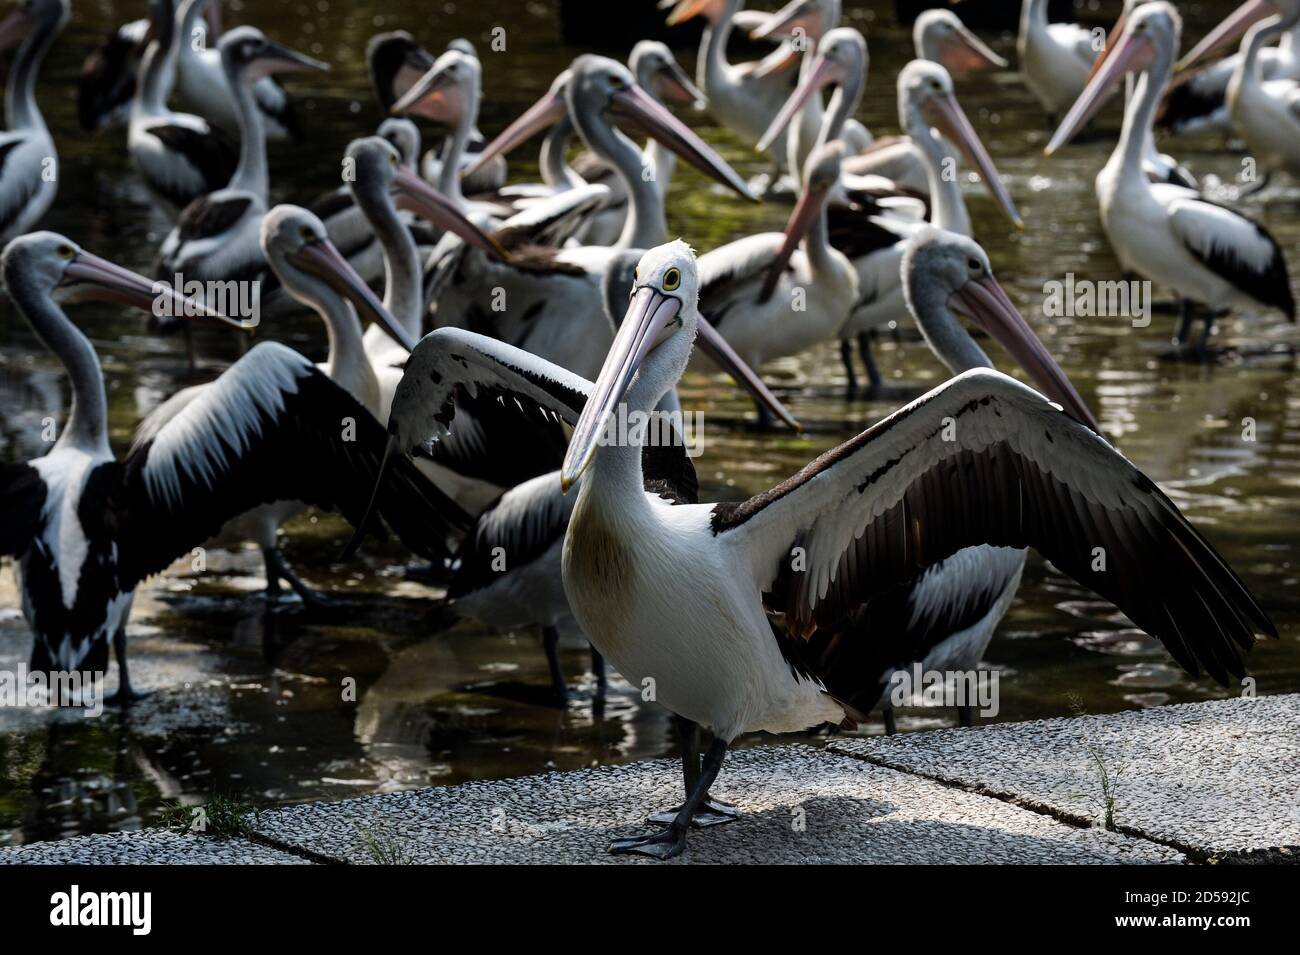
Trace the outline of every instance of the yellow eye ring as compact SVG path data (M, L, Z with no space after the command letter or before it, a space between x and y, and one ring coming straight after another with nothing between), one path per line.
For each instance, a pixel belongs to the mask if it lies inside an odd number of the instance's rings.
M63 244L59 246L57 251L59 256L64 259L72 259L75 255L75 249L69 244Z
M300 228L300 236L303 241L308 242L316 241L318 237L311 227L305 225Z
M671 268L664 274L662 287L664 291L673 291L679 288L681 283L681 273L679 269L675 268Z

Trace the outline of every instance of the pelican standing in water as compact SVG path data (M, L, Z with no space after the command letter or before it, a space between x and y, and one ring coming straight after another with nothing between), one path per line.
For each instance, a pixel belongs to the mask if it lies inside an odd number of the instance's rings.
M1050 23L1048 19L1049 0L1023 0L1017 44L1020 71L1026 85L1045 109L1049 129L1055 126L1058 119L1078 97L1087 83L1092 66L1102 49L1104 37L1095 37L1091 31L1075 23Z
M446 429L458 389L492 389L575 422L560 479L566 489L581 481L564 544L561 569L571 608L589 639L633 685L654 686L657 702L714 734L703 760L684 759L687 799L659 833L615 840L610 851L666 858L682 853L695 813L706 806L730 743L745 731L790 732L858 717L802 651L819 626L967 546L1033 547L1068 574L1117 604L1136 624L1161 639L1177 660L1195 674L1203 668L1222 682L1243 672L1242 652L1275 629L1246 587L1160 490L1100 437L1039 394L992 369L969 370L824 455L781 484L740 503L679 505L645 492L641 464L645 436L630 429L613 441L603 438L612 418L651 411L677 382L687 365L699 322L694 256L683 242L650 249L640 261L631 302L601 373L590 386L537 359L506 357L431 334L413 352L390 419L390 439L399 450L411 451ZM1005 320L1006 298L981 261L961 254L937 269L930 294L955 301L990 332ZM1095 570L1098 546L1110 556L1106 573ZM783 614L784 630L774 631L768 611Z
M69 11L68 0L24 0L0 22L0 53L18 44L18 50L9 69L5 92L5 130L0 133L0 243L25 233L45 215L57 193L58 171L55 145L36 101L35 88L37 72L52 43L67 22Z
M1172 5L1162 1L1140 5L1128 19L1118 40L1045 149L1050 156L1073 137L1099 109L1108 92L1130 73L1141 74L1125 113L1119 144L1096 179L1103 227L1123 267L1173 289L1184 305L1175 341L1184 344L1197 309L1201 310L1205 328L1196 347L1200 358L1208 357L1208 344L1219 310L1234 306L1264 310L1277 308L1293 321L1296 313L1285 260L1278 244L1263 226L1229 209L1203 200L1193 189L1149 180L1144 165L1154 113L1174 66L1182 20Z
M1284 77L1264 81L1260 57L1266 44L1277 36L1289 36L1300 24L1300 0L1274 0L1284 15L1258 23L1250 28L1242 43L1241 53L1227 90L1227 101L1234 126L1246 141L1249 155L1256 158L1265 171L1261 189L1273 171L1283 171L1294 177L1300 177L1300 80Z

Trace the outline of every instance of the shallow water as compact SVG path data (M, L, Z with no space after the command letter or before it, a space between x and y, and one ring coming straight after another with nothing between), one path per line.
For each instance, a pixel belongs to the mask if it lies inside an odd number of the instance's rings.
M592 713L586 651L574 644L563 658L579 692L567 711L545 705L546 667L536 636L487 634L465 624L436 633L426 616L433 591L401 578L402 554L378 549L351 565L336 563L345 527L332 517L308 515L289 527L286 553L312 582L343 595L344 605L326 621L309 619L292 604L265 614L257 554L214 555L202 576L173 573L141 588L132 619L133 678L156 693L128 713L95 718L0 710L0 844L146 825L166 800L199 801L218 790L264 805L667 755L673 742L666 716L619 681L603 714ZM1300 625L1296 595L1300 490L1300 389L1295 381L1297 332L1271 316L1225 323L1216 344L1231 351L1221 364L1202 366L1167 360L1172 314L1158 311L1145 331L1117 319L1043 319L1044 284L1073 272L1096 280L1120 277L1097 221L1091 179L1107 155L1118 117L1108 110L1095 135L1050 162L1042 158L1045 121L1012 73L959 79L959 95L1004 175L1028 226L1018 236L976 186L968 194L977 230L1006 286L1127 456L1158 481L1254 588L1279 625L1283 639L1257 648L1250 663L1261 694L1300 690ZM435 50L455 34L480 38L486 89L481 127L490 136L542 92L576 51L560 44L552 2L441 4L437 15L413 0L247 6L248 16L274 37L335 64L329 77L292 84L310 137L303 146L273 146L273 190L278 199L304 201L335 185L344 143L378 123L361 60L365 41L376 30L405 27ZM986 657L1000 673L1000 721L1217 698L1230 692L1182 674L1154 642L1130 630L1118 613L1032 557L1018 597ZM684 405L705 412L707 447L698 464L709 498L737 497L760 490L945 376L922 345L907 336L881 342L878 357L896 392L881 401L847 401L839 356L831 346L765 369L808 432L761 437L743 428L749 404L715 380L692 376L683 389ZM142 4L78 4L77 16L46 63L39 91L62 154L61 196L45 224L128 266L147 270L166 227L130 171L121 128L89 136L76 129L74 80L81 58L102 32ZM152 338L136 317L83 308L74 315L96 342L110 388L114 445L123 450L142 413L185 381L183 353L177 340ZM41 420L66 414L67 391L58 368L5 303L0 328L0 456L15 460L42 453ZM750 231L779 226L789 210L778 203L754 208L708 187L689 169L673 182L670 228L702 251ZM848 3L848 18L869 35L873 78L861 116L874 131L895 129L893 78L911 46L882 3ZM25 661L31 645L7 566L0 574L0 669ZM1300 238L1296 185L1284 182L1249 204L1293 254ZM1231 178L1240 160L1212 139L1169 146L1193 171ZM697 115L689 121L747 176L762 171L752 152ZM317 357L325 348L318 322L298 318L267 331ZM903 730L951 724L950 710L911 709L902 714ZM1195 8L1187 32L1198 37L1227 3ZM213 368L234 357L227 340L202 341ZM483 38L499 22L507 25L507 52L489 53ZM1014 59L1012 38L989 37L999 51ZM340 700L347 679L356 680L356 703ZM530 157L511 165L520 177L533 174ZM1246 418L1256 421L1256 441L1241 439ZM244 17L231 3L229 23Z

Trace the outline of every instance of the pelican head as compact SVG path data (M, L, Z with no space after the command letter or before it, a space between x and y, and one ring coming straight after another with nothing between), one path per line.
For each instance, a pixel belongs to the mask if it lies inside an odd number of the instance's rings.
M1300 0L1247 0L1222 21L1180 60L1175 69L1179 72L1188 71L1216 58L1226 52L1237 48L1239 42L1252 26L1272 16L1283 17L1283 28L1288 29L1300 21Z
M779 111L755 147L758 152L767 151L784 132L792 120L814 95L830 85L845 86L862 83L866 75L868 64L868 55L866 41L858 30L847 27L830 30L820 39L816 59L806 76Z
M948 9L936 8L922 11L914 23L913 37L915 49L920 57L939 63L951 72L960 74L989 69L1002 69L1008 66L1007 61L993 51L965 26L957 15Z
M434 59L430 53L418 44L410 33L398 30L374 35L367 43L366 58L373 91L382 108L386 110L420 78L432 66Z
M12 300L20 303L41 297L63 302L105 301L128 305L149 312L155 317L171 317L210 321L245 329L241 322L226 317L198 300L184 295L167 284L146 278L86 251L65 236L50 231L39 231L20 236L10 241L0 255L0 273Z
M681 66L667 45L659 41L641 40L634 47L629 57L628 65L638 84L660 101L686 105L692 103L698 110L707 107L707 97L696 86Z
M466 117L477 114L481 80L481 66L476 57L454 47L440 55L426 73L391 106L390 113L397 114L410 112L438 123L454 127L460 125Z
M1045 153L1050 156L1064 145L1087 124L1103 104L1107 95L1126 75L1143 73L1153 69L1170 70L1178 47L1182 24L1181 17L1173 6L1164 0L1141 4L1125 15L1122 29L1116 42L1108 44L1098 67L1045 149Z
M629 306L575 429L561 469L561 485L566 492L583 473L593 460L610 419L635 382L638 407L653 408L667 391L676 384L685 369L698 334L699 345L745 388L793 427L799 426L763 383L698 312L698 275L695 255L687 244L679 240L646 251L637 265Z
M281 45L269 39L257 28L249 26L239 26L223 35L218 45L223 67L228 77L245 82L253 82L263 77L277 74L312 71L328 72L330 68L327 64Z
M751 32L750 37L756 40L771 38L792 39L800 36L818 40L839 23L841 8L840 0L791 0L783 7L774 13L759 27Z
M468 219L456 203L424 181L418 174L403 165L401 155L391 143L379 136L371 136L354 140L344 153L354 172L347 184L363 211L377 210L388 201L389 194L395 192L398 206L415 214L441 228L454 233L467 243L499 260L508 260L508 255L498 242Z
M1023 228L1023 222L991 158L956 97L952 77L941 64L927 60L913 60L901 70L897 81L900 123L917 142L923 143L930 138L930 129L935 129L961 151L967 162L978 171L986 187L1005 214L1019 228Z
M667 21L668 26L674 26L688 21L697 16L703 16L711 26L715 27L729 14L734 14L740 6L740 0L660 0L659 7L663 9L671 8Z
M22 0L0 23L0 52L13 48L20 43L37 28L43 33L61 26L67 19L70 9L69 0Z
M323 224L312 212L297 206L283 204L272 208L261 221L260 243L268 263L287 291L298 301L314 309L325 310L325 303L338 296L351 303L362 320L373 320L408 350L416 344L400 323L396 321L329 239Z
M375 133L389 143L398 151L402 165L410 169L414 169L418 158L421 145L421 137L418 127L410 120L398 117L390 117L381 122Z
M966 318L999 343L1024 370L1047 397L1061 405L1065 411L1100 434L1100 426L1080 395L997 281L986 253L974 240L958 234L927 226L908 242L901 268L907 305L933 349L940 357L961 353L962 345L957 336L966 336L965 348L974 345L950 316L954 313Z

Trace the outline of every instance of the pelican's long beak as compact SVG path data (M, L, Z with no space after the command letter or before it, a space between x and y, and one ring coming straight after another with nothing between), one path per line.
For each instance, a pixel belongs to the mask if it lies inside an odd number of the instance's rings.
M975 34L963 25L958 31L946 39L938 50L938 62L952 73L957 74L979 71L989 69L1004 69L1009 65L1007 60L996 53Z
M633 85L618 90L611 95L610 113L616 121L629 125L654 139L705 174L712 177L745 199L756 202L762 201L750 191L744 179L709 146L665 108L637 86Z
M661 89L665 99L685 105L690 104L699 109L704 109L709 104L706 95L698 88L685 71L675 60L670 60L662 65L658 73Z
M759 298L759 302L766 302L770 297L792 255L817 220L824 204L830 187L828 186L819 189L807 188L803 190L787 224L784 234L784 241L776 257L767 270Z
M384 306L375 294L328 238L307 243L287 256L290 262L305 273L318 278L353 305L362 320L370 319L378 324L396 341L409 351L417 345L407 331Z
M445 70L436 65L426 72L393 103L389 110L392 115L411 113L437 123L455 123L461 118L463 111L463 98L456 95L458 90Z
M329 64L313 58L277 43L267 41L264 52L259 56L257 62L261 75L266 75L315 71L329 72L331 68Z
M1042 392L1051 400L1061 405L1065 411L1100 435L1101 427L1069 379L1025 320L998 282L991 275L971 280L954 293L950 303L954 310L968 317L1000 344L1027 373Z
M652 287L643 286L634 292L629 307L574 431L561 470L561 486L566 492L586 470L603 440L608 423L626 394L646 356L675 333L681 324L680 313L684 305L682 300ZM755 374L702 317L698 327L698 344L723 368L782 419L796 428L798 424Z
M1045 149L1045 154L1051 156L1077 134L1098 111L1112 88L1128 73L1146 69L1154 61L1155 49L1149 38L1144 36L1139 37L1127 30L1116 45L1108 47L1104 63L1086 86Z
M799 113L812 97L828 84L838 79L839 70L833 61L819 54L810 73L784 103L755 147L757 152L766 152L785 131L795 116Z
M992 160L954 94L946 94L929 99L923 108L926 120L961 151L968 163L978 171L987 189L1006 215L1018 229L1023 229L1023 221Z
M457 235L469 244L500 261L510 261L510 256L495 238L487 234L467 217L452 200L432 187L412 171L400 166L395 170L394 182L398 190L398 205L403 208Z
M1112 50L1122 36L1127 25L1127 11L1122 13L1108 33L1102 51L1094 60L1085 83L1085 87L1094 79L1110 56Z
M16 46L28 35L35 24L35 18L22 7L18 7L10 12L0 23L0 53Z
M474 162L466 171L465 176L474 174L499 155L506 155L535 135L559 122L567 113L567 104L561 92L552 88L489 143Z
M769 16L763 24L749 33L751 40L760 40L772 37L789 38L797 30L802 30L806 34L819 36L821 32L821 15L815 0L792 0L783 7Z
M164 282L149 279L81 249L66 267L59 288L72 297L115 302L148 311L156 318L181 319L219 323L243 330L250 330L256 326L256 320L247 322L227 317L198 299L188 296Z
M1282 12L1277 6L1267 0L1247 0L1220 23L1185 55L1175 67L1175 73L1185 72L1215 57L1227 49L1234 49L1251 26L1264 19Z
M666 22L668 26L674 26L687 21L710 10L713 0L680 0L674 5L673 0L661 0L659 5L660 9L673 8L669 14Z

